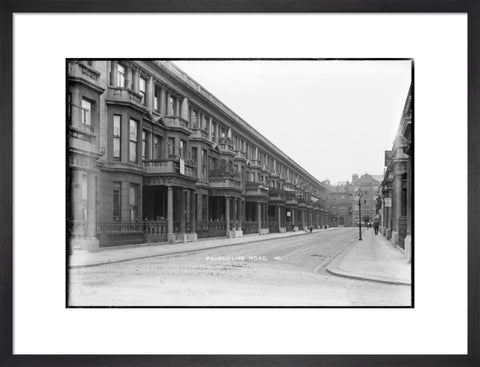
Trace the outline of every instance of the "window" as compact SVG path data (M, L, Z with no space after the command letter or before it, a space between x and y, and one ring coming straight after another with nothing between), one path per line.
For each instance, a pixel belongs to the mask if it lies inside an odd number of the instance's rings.
M194 128L198 128L198 120L197 111L193 110L192 111L192 121L191 119L192 127Z
M180 140L180 156L183 157L187 154L185 154L186 145L186 141L182 140Z
M211 130L212 141L215 141L215 137L216 125L213 121L211 125L212 132Z
M130 220L135 222L138 218L138 185L136 184L130 184L129 194L130 214Z
M117 67L117 87L125 87L125 69L122 65L118 64Z
M177 98L170 96L168 102L168 107L169 115L172 116L177 116Z
M113 219L117 221L120 221L121 217L121 182L113 182Z
M145 160L147 159L147 132L144 130L142 130L142 159Z
M207 151L203 149L202 148L202 153L201 151L202 157L201 156L202 162L202 168L201 177L203 180L207 180Z
M145 106L146 100L146 81L144 78L140 77L139 80L139 92L142 97L142 104L144 104Z
M82 113L82 124L83 124L90 127L91 125L92 104L91 102L83 98L82 99L81 105Z
M130 119L129 124L129 159L132 163L137 161L137 121Z
M170 156L170 157L176 155L175 148L175 138L171 137L168 137L168 152Z
M154 138L154 158L156 159L160 159L160 155L161 149L160 145L161 139L159 136L155 135Z
M116 160L120 160L121 158L121 116L119 115L114 115L113 118L113 159Z
M198 149L196 147L192 147L192 160L196 162L198 161Z

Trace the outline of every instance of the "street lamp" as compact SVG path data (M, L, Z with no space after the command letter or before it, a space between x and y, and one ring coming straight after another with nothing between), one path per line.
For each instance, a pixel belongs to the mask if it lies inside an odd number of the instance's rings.
M360 190L358 190L357 193L358 198L359 212L359 240L362 240L361 225L362 220L361 213L361 199L363 195L363 192Z

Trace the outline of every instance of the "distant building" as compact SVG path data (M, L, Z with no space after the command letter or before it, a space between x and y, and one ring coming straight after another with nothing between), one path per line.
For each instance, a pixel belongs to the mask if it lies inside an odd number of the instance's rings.
M366 173L359 177L356 173L352 175L352 184L354 196L353 211L353 221L354 225L358 225L360 219L364 224L366 218L368 222L372 222L377 214L377 199L379 195L379 190L384 175L373 175ZM360 218L359 206L359 199L361 205L361 216ZM358 194L359 190L362 194L360 200Z
M403 250L407 258L411 259L412 249L412 201L413 179L413 171L412 167L413 161L412 120L412 113L413 109L412 98L412 90L413 86L410 86L394 143L391 151L385 151L385 163L386 169L382 184L383 210L382 233L395 245Z
M327 188L328 194L328 208L330 213L329 218L329 222L330 226L343 226L348 227L353 225L352 217L353 203L353 186L347 181L340 181L335 185L331 185L327 179L324 183Z

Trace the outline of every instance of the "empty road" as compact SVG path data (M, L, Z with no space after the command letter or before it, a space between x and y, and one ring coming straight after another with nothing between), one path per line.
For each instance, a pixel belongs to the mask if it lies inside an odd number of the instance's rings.
M70 306L410 306L411 286L384 284L338 277L324 272L328 263L358 239L358 231L354 228L338 228L294 237L244 244L175 255L162 256L91 267L70 269L69 302Z

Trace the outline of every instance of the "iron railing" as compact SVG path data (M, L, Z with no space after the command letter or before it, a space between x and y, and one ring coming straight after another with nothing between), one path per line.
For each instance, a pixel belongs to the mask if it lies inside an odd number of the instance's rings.
M96 232L101 246L119 245L126 244L136 244L145 242L145 237L144 233L145 229L145 222L97 222L97 228Z
M212 221L210 222L204 221L197 223L196 229L198 238L221 237L226 237L226 226L224 221Z
M270 221L269 219L268 224L269 232L272 233L276 233L280 232L279 227L279 222L277 221Z
M256 221L244 221L242 224L243 233L245 234L258 233L258 222Z

